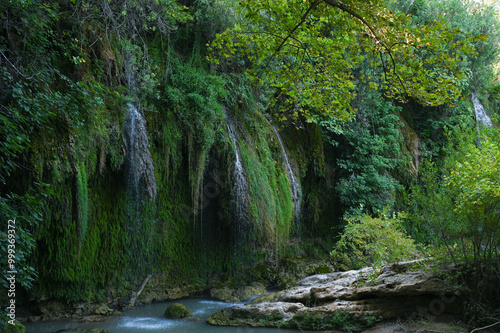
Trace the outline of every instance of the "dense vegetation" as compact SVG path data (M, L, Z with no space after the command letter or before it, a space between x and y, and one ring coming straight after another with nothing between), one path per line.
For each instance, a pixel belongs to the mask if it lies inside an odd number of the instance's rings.
M500 145L497 127L481 128L474 117L471 92L480 99L495 124L499 120L500 86L494 72L499 59L500 22L494 7L468 0L286 1L181 0L52 0L3 1L0 6L0 232L2 253L7 253L7 220L16 220L16 264L18 286L33 299L59 298L68 301L103 301L108 288L122 293L149 274L161 276L167 288L191 283L205 290L216 275L219 281L236 283L259 280L280 285L286 284L262 266L283 269L286 258L331 256L335 265L343 269L419 257L431 257L465 266L462 282L469 288L467 317L478 322L497 316L500 267ZM146 134L141 147L150 154L139 158L143 171L133 173L132 117L144 117ZM237 198L235 160L240 159L247 184L242 198ZM293 203L290 169L301 186L301 210ZM7 267L7 256L1 256L2 267ZM287 149L285 157L277 133Z

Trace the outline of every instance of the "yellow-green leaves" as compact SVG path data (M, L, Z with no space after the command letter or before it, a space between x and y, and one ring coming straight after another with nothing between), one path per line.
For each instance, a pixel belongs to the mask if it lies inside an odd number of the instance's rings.
M367 57L373 65L383 69L383 76L369 83L371 88L383 90L388 97L402 99L410 97L425 105L438 105L454 101L460 96L460 82L465 75L460 64L464 54L472 54L474 50L468 39L457 30L450 29L441 22L433 22L426 26L413 26L410 16L389 10L382 0L367 2L363 0L352 0L341 2L330 0L288 0L242 0L240 9L247 19L244 23L219 35L210 47L211 54L209 59L216 64L238 57L245 63L249 77L259 84L276 87L280 106L295 118L300 114L311 120L319 115L348 120L353 110L350 103L356 94L356 78L354 72L360 62Z
M418 251L413 239L407 235L402 227L401 219L406 216L401 213L399 218L379 217L371 217L367 213L347 220L347 224L344 231L331 254L332 258L338 265L341 264L348 266L343 268L360 268L369 265L377 267L393 262L398 262L404 260L411 259L418 255Z
M472 215L481 214L485 214L484 210L494 209L500 205L500 148L497 141L486 138L481 141L480 149L471 144L468 147L467 152L462 161L457 162L455 167L451 172L449 179L449 184L455 186L459 191L459 199L456 209L463 214Z

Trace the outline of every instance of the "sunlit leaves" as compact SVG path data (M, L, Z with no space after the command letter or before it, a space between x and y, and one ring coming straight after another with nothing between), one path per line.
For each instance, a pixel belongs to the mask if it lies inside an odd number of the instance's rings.
M363 214L347 220L347 224L344 231L331 254L335 262L340 263L347 264L347 268L359 268L370 265L377 267L393 262L398 262L404 260L411 259L419 253L413 240L403 230L400 218L404 217L403 214L398 218L383 215L379 218L373 217L367 214Z
M489 138L484 138L480 144L480 148L476 148L473 144L469 144L463 160L457 162L449 178L449 183L459 189L460 192L458 204L456 210L463 214L470 214L475 215L480 212L485 214L484 210L495 209L500 206L500 148L498 143Z
M370 86L374 89L382 89L388 97L403 99L410 97L425 105L438 105L456 100L460 95L460 82L466 74L460 65L464 54L472 54L474 50L467 37L437 21L424 26L413 26L409 16L389 10L381 0L368 2L357 0L343 2L329 1L267 1L241 1L242 10L248 21L218 36L211 46L212 50L211 60L218 65L225 58L231 58L238 54L248 63L248 74L257 83L275 86L282 108L295 117L302 113L310 120L320 115L326 115L340 119L349 119L352 112L350 102L357 95L353 71L364 57L369 57L373 66L383 68L384 73L382 82L373 82Z

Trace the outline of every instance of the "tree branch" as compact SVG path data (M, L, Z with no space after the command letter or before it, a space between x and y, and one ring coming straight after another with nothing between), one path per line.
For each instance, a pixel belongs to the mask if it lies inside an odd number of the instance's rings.
M315 0L310 6L302 16L300 21L287 35L276 49L273 54L269 59L267 65L266 63L266 68L271 60L271 59L275 57L278 52L282 49L286 42L294 33L306 20L310 13L321 1L322 0Z
M335 7L353 16L359 20L369 29L372 34L374 39L378 42L381 43L390 53L390 51L387 46L378 36L375 31L371 26L363 17L343 3L339 1L331 0L323 0L324 3L333 7Z

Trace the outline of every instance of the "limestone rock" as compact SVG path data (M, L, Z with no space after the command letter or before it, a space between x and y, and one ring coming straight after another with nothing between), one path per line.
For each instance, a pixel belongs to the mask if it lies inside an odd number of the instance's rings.
M365 327L381 319L387 319L423 312L430 312L435 314L460 312L461 301L454 296L446 296L447 283L434 272L430 270L410 270L414 261L384 266L379 272L371 268L341 272L313 275L302 280L295 286L258 301L221 310L215 313L208 321L211 325L288 327L304 329L338 329L354 323L356 327ZM356 330L353 325L349 330Z

